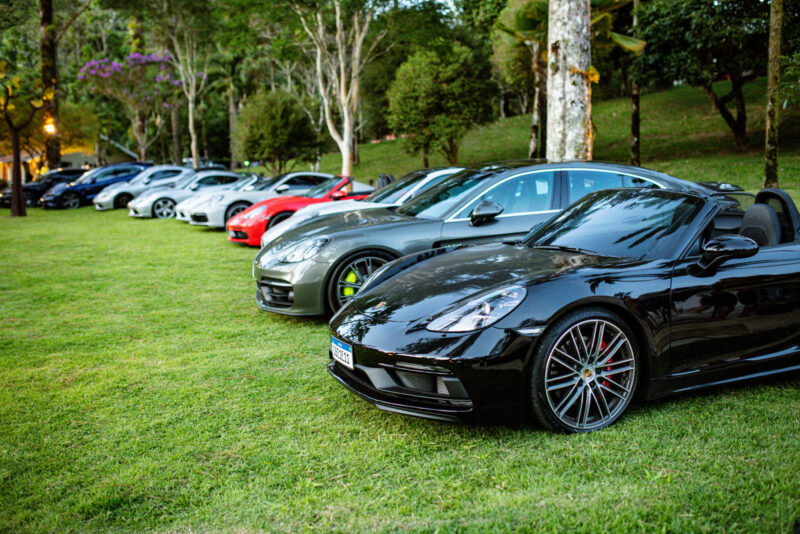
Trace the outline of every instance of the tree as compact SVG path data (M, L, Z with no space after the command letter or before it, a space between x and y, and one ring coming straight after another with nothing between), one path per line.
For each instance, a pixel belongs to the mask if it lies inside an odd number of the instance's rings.
M39 0L40 28L41 78L44 85L44 90L52 91L53 98L46 101L42 110L43 120L46 128L45 143L45 149L48 168L55 168L60 164L61 154L61 146L58 116L59 102L58 43L80 14L88 8L91 0L85 0L80 4L72 5L66 12L68 19L59 28L54 18L53 0Z
M780 67L781 30L782 20L783 0L771 0L769 40L768 76L767 102L766 107L765 150L765 170L764 187L778 187L778 164L777 160L778 142L778 107L777 102L779 86Z
M638 79L634 78L631 85L631 137L630 164L638 166L641 164L640 145L640 91ZM638 23L638 18L639 0L633 0L634 5L633 10L633 27L635 32Z
M534 78L534 103L531 124L531 138L529 146L529 157L544 157L547 144L548 104L547 92L548 80L547 50L551 18L550 3L546 0L524 0L510 3L495 23L499 35L512 40L518 46L524 46L530 49L532 64L531 68ZM589 21L590 39L592 44L597 47L617 47L625 51L640 54L645 46L644 41L613 31L613 17L612 13L630 2L630 0L590 0L591 16ZM590 160L593 144L590 114L586 133L586 151ZM585 79L597 80L599 76L595 69L589 68L582 74ZM591 103L591 83L585 84L588 91L587 101L589 110ZM591 63L591 54L587 61Z
M0 112L11 137L12 153L12 193L11 216L26 216L26 207L22 189L21 154L21 133L30 126L37 113L44 106L44 101L52 98L52 89L45 90L40 78L34 75L36 62L32 60L31 48L25 46L24 38L13 39L14 36L5 36L0 57ZM9 61L3 57L8 57Z
M389 124L397 132L407 134L406 145L410 153L426 152L432 149L439 149L451 165L457 163L459 143L471 126L486 121L491 117L491 98L494 88L490 78L489 65L478 60L475 52L462 44L455 42L432 49L418 51L399 68L395 80L389 90Z
M737 150L748 147L746 109L742 87L749 81L763 74L766 63L768 32L768 4L759 0L722 0L713 2L706 0L652 0L643 4L638 13L639 36L648 41L648 51L637 60L636 70L642 79L664 79L669 82L680 81L702 89L708 96L731 131ZM717 94L720 85L715 86L715 81L729 81L730 91L724 95ZM735 105L735 116L727 106L732 101Z
M169 70L170 54L143 54L133 51L122 63L105 58L88 61L79 72L78 79L87 84L90 91L108 96L121 103L132 126L133 135L136 141L138 157L142 160L146 159L147 150L158 136L163 125L161 113L176 105L176 89L181 87L182 82L174 78Z
M353 174L354 152L355 116L360 97L360 78L363 67L372 60L384 34L376 35L366 50L365 43L376 8L371 2L343 5L342 0L332 0L333 14L322 3L312 10L300 3L293 4L303 28L313 45L316 79L323 106L326 125L331 136L339 148L342 159L341 174L348 176ZM330 14L333 20L329 23Z
M290 162L311 161L315 156L319 142L309 119L293 96L283 91L275 91L266 93L259 93L250 98L239 115L234 133L237 158L242 160L249 159L260 161L266 164L273 176L285 173Z
M591 84L590 5L589 0L550 0L549 5L548 38L547 109L547 157L549 161L582 160L591 159L592 134L591 117Z

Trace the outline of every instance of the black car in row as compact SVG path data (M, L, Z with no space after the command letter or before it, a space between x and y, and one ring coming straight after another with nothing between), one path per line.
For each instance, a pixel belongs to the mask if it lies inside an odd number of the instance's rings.
M61 168L49 171L39 176L33 181L22 185L23 193L27 206L39 206L41 198L47 190L59 184L72 182L87 171L80 168ZM0 192L0 207L9 208L11 204L12 191L10 187Z

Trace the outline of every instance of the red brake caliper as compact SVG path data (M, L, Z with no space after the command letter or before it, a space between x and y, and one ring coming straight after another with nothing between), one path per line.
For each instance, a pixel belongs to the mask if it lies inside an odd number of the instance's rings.
M601 353L606 349L607 343L603 340L601 343L600 347ZM602 383L605 387L610 387L610 383L606 380L603 380ZM613 368L611 366L607 366L605 371L609 371ZM607 363L608 363L612 362L611 361L610 359Z

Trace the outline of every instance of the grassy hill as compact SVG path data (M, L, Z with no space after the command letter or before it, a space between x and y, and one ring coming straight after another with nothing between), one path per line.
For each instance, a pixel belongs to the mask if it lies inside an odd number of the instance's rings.
M734 149L732 135L706 95L701 90L688 87L677 87L670 90L643 95L641 99L641 149L642 165L694 181L715 180L732 182L753 191L758 190L763 180L764 113L766 80L760 79L745 86L747 104L749 140L753 149L740 153ZM475 129L468 134L461 147L459 163L467 165L490 161L525 158L530 130L530 116L524 115L501 120ZM625 163L629 161L630 131L630 99L616 99L594 103L593 115L597 130L594 159ZM374 179L381 173L391 173L398 177L421 166L421 156L408 156L403 147L403 142L398 140L360 146L361 163L357 166L354 174L361 179ZM800 113L786 114L779 137L780 184L796 198L800 198ZM324 171L338 173L342 166L337 152L323 157L322 167ZM433 154L430 165L443 165L447 162L440 154ZM716 91L720 93L726 89L720 83Z

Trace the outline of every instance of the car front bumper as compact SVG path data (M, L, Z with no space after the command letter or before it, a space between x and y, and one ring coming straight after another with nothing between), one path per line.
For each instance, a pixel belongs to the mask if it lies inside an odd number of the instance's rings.
M152 218L152 203L143 204L141 203L129 203L128 205L129 213L128 211L129 216L133 217L142 218Z
M114 198L107 198L99 199L96 197L93 201L94 208L99 211L111 210L114 209Z
M528 399L527 386L527 364L535 339L510 334L500 329L488 328L481 332L460 335L468 341L466 352L448 357L410 354L392 349L377 348L353 342L333 331L331 336L353 347L353 370L333 359L329 350L328 372L343 386L382 410L434 420L470 423L501 422L518 423L526 419ZM384 325L380 327L393 331L393 339L403 341L407 347L414 341L398 336L404 325ZM434 337L429 331L426 336Z
M228 234L228 240L232 242L252 246L259 247L261 243L261 238L266 228L266 221L261 220L251 224L243 225L236 225L228 224L226 227Z
M60 201L60 197L41 197L41 206L46 209L59 209L62 207Z
M208 226L214 228L225 228L225 211L223 207L210 207L204 206L197 209L192 209L190 212L190 224L197 225Z
M266 268L262 268L256 261L253 271L256 284L255 301L260 310L289 315L300 316L321 315L325 313L324 285L329 267L328 263L317 262L312 259L297 263L285 264L274 261Z

